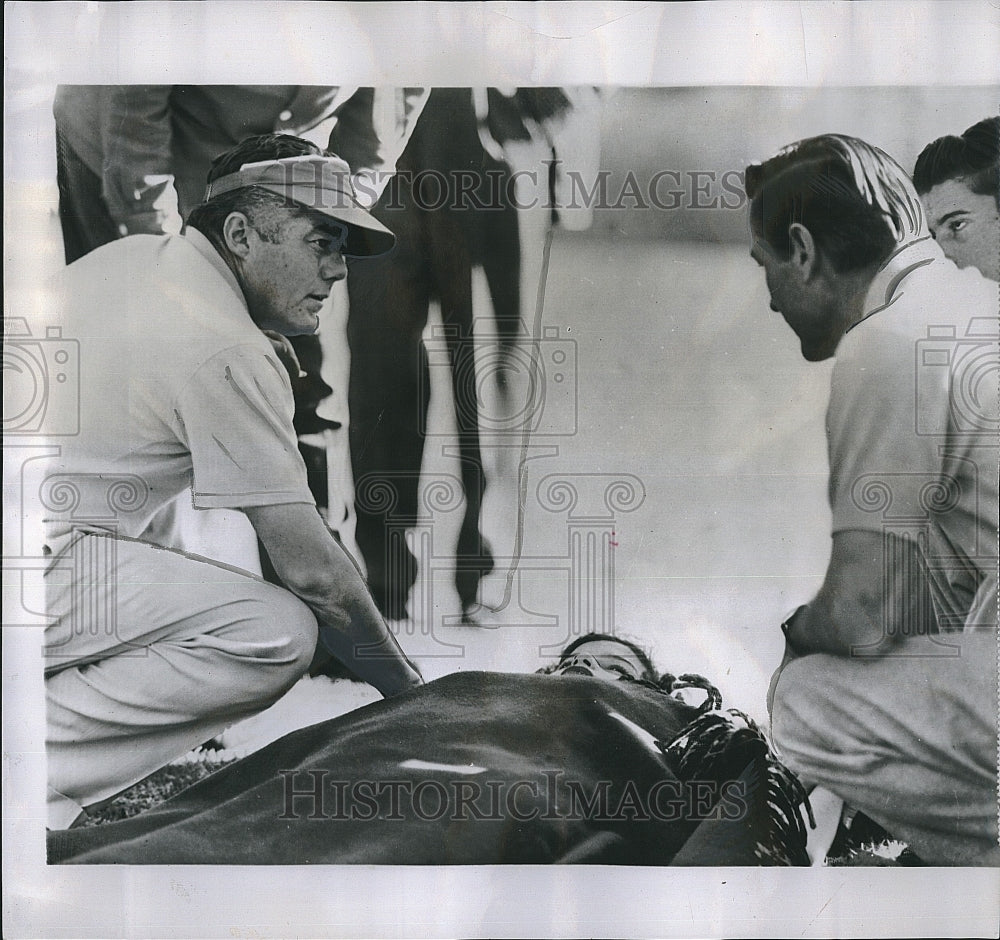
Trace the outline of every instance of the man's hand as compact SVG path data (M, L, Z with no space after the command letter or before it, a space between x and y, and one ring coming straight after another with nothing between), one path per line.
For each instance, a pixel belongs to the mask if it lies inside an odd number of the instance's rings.
M118 223L119 236L141 234L164 235L177 235L182 231L183 221L178 209L178 202L173 176L168 174L144 176L141 184L134 194L134 202L128 202L123 211L112 212Z
M275 331L267 330L262 330L263 334L268 338L279 360L286 370L290 379L293 383L307 375L303 370L293 347L288 338Z
M144 182L149 188L150 195L160 190L152 202L153 210L157 217L160 230L165 234L174 235L179 234L183 227L183 221L178 208L178 197L174 184L174 177L170 175L154 176L144 176Z

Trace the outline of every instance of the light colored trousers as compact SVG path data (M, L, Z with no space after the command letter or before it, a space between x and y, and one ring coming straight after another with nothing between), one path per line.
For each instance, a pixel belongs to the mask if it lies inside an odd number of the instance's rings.
M311 611L292 594L250 573L175 550L110 535L85 534L76 536L53 560L45 577L48 614L56 619L45 630L49 828L66 828L85 807L112 796L236 722L271 705L307 670L316 647L317 623Z
M819 783L884 827L893 837L908 844L928 864L1000 865L997 823L997 635L992 632L941 634L934 639L954 645L956 655L947 655L927 637L904 641L893 655L870 659L814 654L790 661L777 678L772 713L772 734L784 762L804 778Z

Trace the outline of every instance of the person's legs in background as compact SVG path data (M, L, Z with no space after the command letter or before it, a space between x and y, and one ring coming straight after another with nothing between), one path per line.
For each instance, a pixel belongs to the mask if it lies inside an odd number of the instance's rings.
M347 331L351 358L349 387L350 447L355 489L356 528L354 537L365 562L368 583L380 611L390 619L407 619L406 601L417 576L417 561L405 544L405 529L417 523L419 483L430 389L426 355L421 336L428 319L430 287L419 220L402 180L395 180L405 207L378 216L398 234L397 246L389 256L352 263L348 283L350 307Z
M487 281L499 345L501 352L507 352L515 346L521 336L527 334L522 318L521 303L521 247L518 212L515 205L504 202L484 212L478 213L479 243L480 247L478 262L482 267ZM505 196L512 188L510 168L505 164L496 163L490 171L499 175L502 184L497 186L497 191ZM496 376L502 394L507 391L507 373L501 360ZM483 202L489 197L482 195Z
M458 438L458 452L465 502L464 514L455 553L455 582L465 618L471 619L477 604L480 581L493 570L494 563L490 547L480 532L481 508L486 485L479 435L479 391L476 372L472 293L472 249L476 239L470 238L469 225L463 225L463 221L482 222L488 210L473 218L469 213L438 211L427 214L427 230L431 263L435 288L440 300L442 318L450 362L454 408Z
M57 128L56 132L57 178L59 197L59 213L64 243L64 251L67 265L74 262L92 250L119 238L120 234L107 208L102 195L102 183L100 177L88 168Z

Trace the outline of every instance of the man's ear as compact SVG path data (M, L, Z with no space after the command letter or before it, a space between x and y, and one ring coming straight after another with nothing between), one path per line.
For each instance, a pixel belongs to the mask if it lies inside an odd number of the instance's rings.
M811 234L805 226L796 222L789 226L789 239L791 247L790 261L801 270L804 280L809 279L818 267L819 260L815 243Z
M250 252L249 235L251 228L248 217L241 212L234 211L227 216L223 224L222 231L223 238L226 246L233 254L242 259L247 258Z

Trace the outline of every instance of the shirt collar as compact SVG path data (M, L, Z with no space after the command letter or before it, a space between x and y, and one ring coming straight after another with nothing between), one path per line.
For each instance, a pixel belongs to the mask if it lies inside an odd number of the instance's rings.
M928 235L908 242L898 247L883 264L874 278L866 295L864 306L864 315L858 323L888 307L902 296L901 284L915 270L942 259L944 255L932 237Z
M234 274L211 241L196 228L186 227L183 236L215 269L232 289L243 307L249 313L245 297Z

